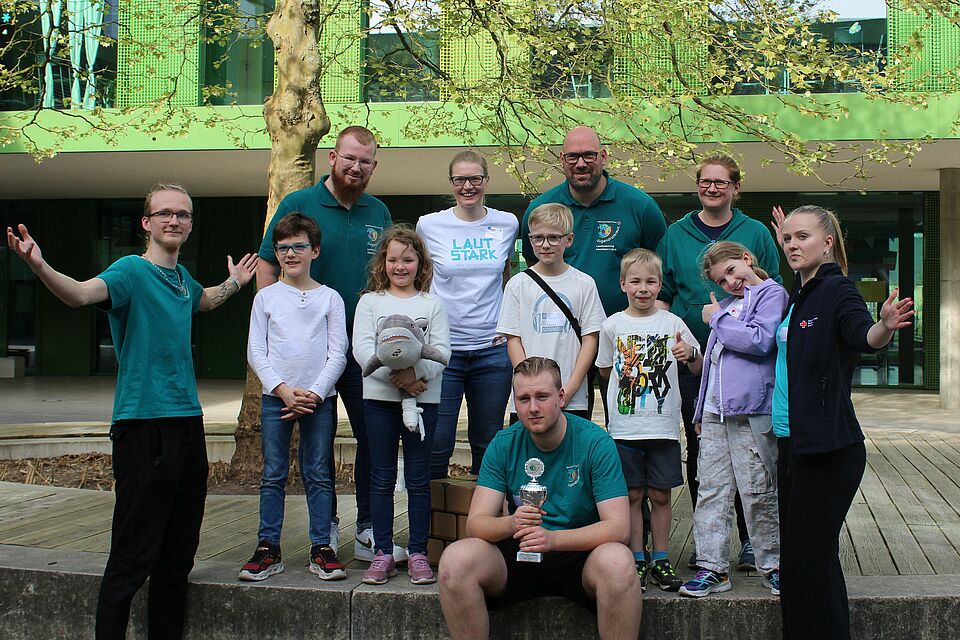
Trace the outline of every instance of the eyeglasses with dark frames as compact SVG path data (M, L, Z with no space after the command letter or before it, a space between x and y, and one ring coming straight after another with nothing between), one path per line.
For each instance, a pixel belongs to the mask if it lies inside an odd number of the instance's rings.
M187 222L192 221L193 214L187 211L159 210L161 211L154 212L147 214L147 217L151 218L155 217L162 222L170 222L175 216L179 222Z
M545 241L548 246L555 246L559 245L561 241L570 234L551 234L547 235L537 234L529 234L528 237L533 245L542 245Z
M481 186L487 177L486 175L473 175L471 176L451 176L449 179L452 184L457 187L462 187L468 182L475 187Z
M578 163L581 158L586 164L591 164L595 163L599 156L599 152L595 151L586 151L588 152L572 153L562 153L561 157L564 163L574 165Z
M276 244L274 247L277 254L282 256L287 254L291 250L297 255L302 254L313 245L310 243L296 243L294 244Z
M698 188L706 190L710 188L712 184L717 189L721 191L726 190L733 182L729 180L715 179L714 180L708 179L701 179L697 181Z

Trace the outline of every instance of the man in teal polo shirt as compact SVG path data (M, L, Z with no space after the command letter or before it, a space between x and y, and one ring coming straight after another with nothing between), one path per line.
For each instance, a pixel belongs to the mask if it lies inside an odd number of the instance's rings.
M626 544L630 531L627 489L616 447L610 435L591 422L560 411L563 394L559 365L549 358L529 357L514 368L513 387L519 422L499 432L486 450L466 524L467 537L444 549L439 565L440 603L452 639L489 638L489 610L546 595L562 596L596 613L600 638L638 638L641 616L641 585ZM546 491L545 501L539 507L522 498L533 476ZM510 515L500 514L506 499Z
M530 203L523 217L520 230L523 254L529 266L537 262L529 238L528 219L534 208L545 203L562 203L571 209L574 221L572 245L564 251L564 262L591 276L595 281L607 317L625 308L625 298L620 286L620 261L625 254L638 247L655 250L666 229L666 221L656 202L645 192L610 177L606 171L607 153L595 131L587 126L577 126L569 132L563 142L561 161L566 181L539 196ZM593 390L597 383L596 368L592 367L589 378L590 386L588 390L589 408L593 408L594 395ZM607 411L605 394L601 394L605 415Z
M278 281L280 267L271 239L274 226L283 216L297 211L313 219L321 229L320 255L311 264L311 278L337 291L344 300L348 335L352 336L353 321L360 291L366 287L368 261L375 252L384 229L392 225L391 215L382 201L364 192L376 166L377 141L369 130L360 126L349 126L339 133L334 150L329 152L330 173L323 176L316 185L288 194L281 202L267 228L259 251L260 261L257 273L257 287L262 288ZM346 368L336 386L347 412L357 444L354 471L358 508L355 548L355 558L369 561L373 559L372 521L370 513L370 462L362 397L361 371L348 347ZM331 546L338 547L339 537L335 519L331 527ZM394 559L405 559L404 550L395 548ZM335 477L335 461L331 455L331 477ZM336 500L333 512L336 519Z

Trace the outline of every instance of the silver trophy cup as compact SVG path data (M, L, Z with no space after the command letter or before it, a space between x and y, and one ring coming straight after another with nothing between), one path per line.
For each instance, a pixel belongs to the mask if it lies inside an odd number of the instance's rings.
M544 473L545 467L543 461L538 458L531 458L525 463L524 472L531 478L530 482L520 486L520 499L522 504L542 508L547 498L547 488L538 483L537 479ZM518 562L533 562L538 563L542 561L542 553L519 550L516 557Z

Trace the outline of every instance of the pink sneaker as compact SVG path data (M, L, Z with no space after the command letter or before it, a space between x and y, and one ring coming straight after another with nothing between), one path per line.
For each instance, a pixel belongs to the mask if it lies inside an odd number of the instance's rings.
M397 574L395 561L392 555L386 555L381 551L377 551L376 555L371 563L364 576L362 582L366 584L377 585L385 584L389 578Z
M431 584L436 582L436 577L426 556L421 553L410 553L408 560L408 573L413 584L420 585Z

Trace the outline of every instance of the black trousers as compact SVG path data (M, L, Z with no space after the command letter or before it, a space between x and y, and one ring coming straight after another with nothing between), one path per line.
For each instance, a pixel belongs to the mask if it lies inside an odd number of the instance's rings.
M114 511L110 553L100 588L96 617L96 640L119 640L125 637L132 598L149 576L150 580L148 599L148 637L152 640L178 639L182 636L188 576L197 550L206 494L208 468L202 416L117 421L111 426L116 502Z
M781 604L784 640L850 640L849 615L846 587L839 559L839 537L844 520L862 478L866 462L865 446L861 442L835 451L815 454L791 454L789 438L779 438L778 482L781 535Z
M700 376L691 374L685 366L678 365L678 383L681 395L681 414L687 446L686 455L686 463L687 481L693 510L695 511L699 485L698 476L699 437L696 433L693 419L700 388ZM749 540L749 534L746 526L742 503L738 490L735 496L735 508L738 534L742 544Z

